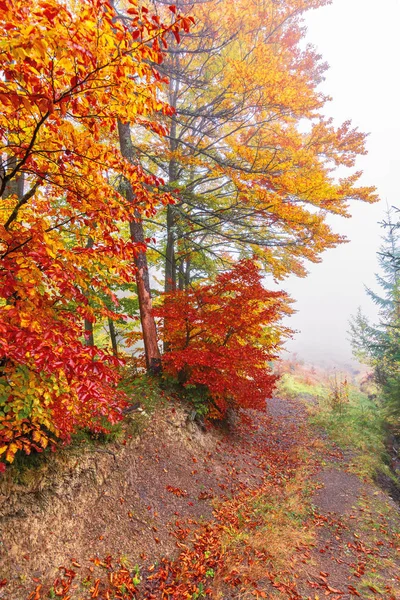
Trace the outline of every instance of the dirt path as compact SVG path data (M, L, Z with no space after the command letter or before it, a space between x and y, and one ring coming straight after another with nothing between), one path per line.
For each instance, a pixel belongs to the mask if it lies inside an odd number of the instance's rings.
M324 435L306 427L314 470L313 481L316 487L311 498L313 513L315 539L305 554L304 567L296 567L297 591L300 598L320 598L328 596L332 599L373 598L384 600L400 600L400 508L389 495L370 482L363 481L350 470L355 459L354 455L342 451L333 444L327 443ZM286 412L292 410L288 404L279 400L275 400L280 408L279 417L284 417ZM301 435L296 443L303 444L304 440Z
M103 474L89 489L76 485L68 497L60 494L38 512L24 517L9 516L3 523L0 579L4 584L0 589L0 598L7 600L41 600L45 598L125 600L130 599L186 599L213 598L220 600L255 598L319 600L326 597L338 600L354 598L392 600L400 599L399 559L398 554L400 523L398 508L385 493L349 472L349 459L308 425L305 410L298 405L274 398L269 402L267 414L247 413L230 432L201 433L194 425L187 426L183 415L172 405L162 410L140 438L123 440L109 449L110 454L100 455L97 467Z
M400 600L400 508L389 495L370 482L363 481L350 470L355 458L351 453L343 452L332 444L324 444L324 435L307 428L310 437L311 456L315 460L313 480L316 487L311 499L314 514L315 540L305 554L304 567L296 570L295 577L297 581L297 590L300 598L317 598L325 596L335 599L349 600L353 598L378 598L384 600ZM291 407L279 400L275 400L281 408L281 418ZM296 443L304 443L300 436Z
M349 470L355 456L347 456L308 425L303 407L278 399L269 401L267 416L253 415L253 423L238 428L235 436L225 440L231 457L246 456L249 465L263 469L264 477L255 490L243 489L240 495L224 502L215 513L216 521L205 533L205 539L197 538L194 552L187 551L174 563L167 563L167 568L161 571L161 587L148 585L142 593L145 598L159 598L163 589L174 597L208 597L223 600L253 598L319 599L327 596L335 600L356 598L390 600L400 599L400 564L399 547L400 519L399 508L388 495L371 483L363 482ZM190 587L191 580L197 582L202 572L212 572L215 561L216 577L206 585ZM201 562L201 552L215 554L215 560ZM235 517L242 513L242 523ZM193 568L200 557L200 566Z
M362 481L354 474L349 471L349 464L345 456L340 453L318 472L315 479L319 488L312 497L316 510L315 520L317 528L316 542L311 554L307 578L300 587L303 594L311 587L321 589L321 593L329 591L331 598L349 600L355 597L388 600L400 600L400 517L399 506L384 492L371 483ZM334 590L342 592L335 595Z

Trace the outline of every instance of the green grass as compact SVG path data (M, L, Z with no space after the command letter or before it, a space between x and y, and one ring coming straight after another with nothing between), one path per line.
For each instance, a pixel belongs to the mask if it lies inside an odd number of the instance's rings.
M394 479L389 467L389 458L386 450L385 443L387 436L387 426L384 409L379 401L373 401L364 393L359 390L356 384L350 383L343 386L344 376L336 375L319 379L311 374L307 377L302 374L295 373L284 374L279 384L279 393L284 397L294 400L300 400L305 404L310 414L310 420L312 424L325 430L328 434L331 440L344 450L354 451L354 456L351 462L351 469L361 476L371 479L378 473L382 472Z
M296 400L300 399L305 400L313 400L318 401L328 398L329 391L324 383L317 383L307 382L295 376L297 375L287 373L283 375L278 385L278 391L279 395L290 400Z
M333 408L327 400L320 402L313 412L310 420L313 424L323 428L334 442L343 449L355 450L355 455L351 465L353 470L363 477L373 478L379 470L388 473L388 457L385 446L386 432L385 422L382 409L365 395L357 390L349 389L349 401Z

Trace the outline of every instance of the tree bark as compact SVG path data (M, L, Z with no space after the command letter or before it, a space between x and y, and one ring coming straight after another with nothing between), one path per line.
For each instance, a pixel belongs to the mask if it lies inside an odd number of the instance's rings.
M115 327L114 322L111 318L108 318L109 331L112 347L114 357L118 358L118 348L116 331Z
M93 347L94 346L94 342L93 323L87 319L85 317L84 322L84 334L85 346L89 347ZM86 248L92 248L94 243L94 242L93 238L89 236L87 241Z
M185 262L185 267L186 265L185 272L185 279L184 286L185 284L185 289L188 289L190 284L191 278L191 262L190 258L187 258Z
M170 204L167 208L167 233L166 250L165 273L165 281L164 288L166 293L176 290L177 280L177 269L175 252L176 230L175 232L176 218L176 208ZM176 108L179 89L179 82L171 77L169 85L169 92L168 99L171 107ZM169 141L170 151L173 152L178 148L177 135L177 122L175 116L172 115L169 136ZM178 176L177 165L175 158L171 158L168 167L168 178L170 187L176 185ZM173 59L175 65L179 63L177 54Z
M145 353L146 365L148 372L152 374L156 374L160 373L162 368L160 352L157 341L157 333L155 321L152 312L152 304L147 257L145 251L138 251L134 260L136 268L136 281ZM132 163L134 162L134 152L129 125L118 121L118 128L120 148L122 155ZM143 223L140 215L135 210L135 219L129 222L131 240L144 245L144 232ZM125 181L125 193L128 200L133 203L135 199L134 193L132 187L128 181Z
M181 260L179 264L179 272L178 270L179 276L178 280L179 282L179 290L182 291L185 289L185 279L184 262Z
M89 347L93 347L95 345L94 344L93 323L90 321L86 319L84 319L85 341L85 346Z
M167 239L166 250L165 273L165 281L164 288L166 293L176 290L176 270L175 243L175 212L173 207L170 204L167 208Z

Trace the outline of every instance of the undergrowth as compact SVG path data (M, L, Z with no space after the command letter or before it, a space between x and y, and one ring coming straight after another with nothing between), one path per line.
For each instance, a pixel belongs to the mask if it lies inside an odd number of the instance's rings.
M351 469L361 476L372 480L380 471L393 478L394 476L389 467L389 458L385 445L387 434L387 427L384 411L379 400L369 398L354 382L348 383L345 376L332 375L318 378L314 376L311 381L305 381L304 375L286 374L282 378L279 391L282 396L292 399L303 400L309 412L311 424L323 429L328 433L330 439L344 450L354 450L354 457L351 464Z
M273 490L269 487L267 492L261 493L249 500L243 512L238 511L236 527L227 528L223 541L224 551L235 548L240 550L241 543L245 542L247 546L255 551L266 551L276 567L283 568L293 553L293 549L299 544L311 543L315 537L311 527L305 527L312 514L313 509L307 487L304 483L304 474L299 472L295 480L286 482L284 490Z
M35 451L28 455L21 452L17 452L13 464L9 466L1 484L8 486L15 484L30 487L35 484L36 476L40 473L50 473L57 469L63 463L75 462L84 452L112 452L106 447L130 438L135 438L141 435L145 429L153 412L172 400L177 400L187 408L192 419L204 417L208 411L206 397L201 389L183 388L171 379L164 377L160 378L148 375L128 366L125 371L120 383L120 387L125 393L129 401L123 420L112 425L104 421L104 431L94 432L86 428L76 431L71 437L68 443L60 443L52 450L49 446L40 453Z
M386 434L386 428L385 421L381 407L362 393L351 389L349 396L349 400L345 405L338 407L332 407L329 402L321 402L311 413L311 423L324 429L339 447L356 451L356 455L352 463L352 467L359 475L372 479L377 473L382 472L389 474L390 470L388 465L389 459L385 446Z
M267 482L253 495L249 494L237 508L231 526L225 526L221 541L225 577L218 573L213 584L214 598L225 598L227 575L230 580L237 578L237 585L249 586L249 593L242 597L254 598L281 597L279 590L286 586L292 590L295 583L293 575L287 567L295 564L302 558L300 550L315 542L315 529L313 525L313 510L312 500L313 486L308 485L309 473L307 463L296 471L295 476L286 480L283 486L276 486L276 481ZM265 592L251 590L257 580L264 589L273 589L276 593L272 597Z

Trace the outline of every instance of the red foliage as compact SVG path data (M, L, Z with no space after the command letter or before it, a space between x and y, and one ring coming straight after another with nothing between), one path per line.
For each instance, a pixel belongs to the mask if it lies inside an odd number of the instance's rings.
M172 197L158 193L161 180L146 174L142 167L127 160L114 144L117 122L128 122L163 135L166 128L148 118L156 113L170 114L171 108L159 101L159 89L164 83L152 66L162 61L161 43L166 47L166 32L187 31L193 19L177 14L168 27L161 24L158 17L131 0L129 28L120 20L111 4L105 1L80 0L72 7L59 0L0 0L0 29L5 33L4 49L0 54L0 69L3 75L0 82L0 197L2 201L0 234L0 457L10 464L18 451L41 451L59 438L67 440L77 427L86 427L99 432L120 418L127 399L117 388L119 362L102 350L85 346L84 319L90 323L119 317L110 307L119 303L111 289L135 279L135 256L144 250L144 245L128 239L124 225L143 214L153 215L160 203L168 204ZM134 200L128 199L114 183L121 178L129 183L134 193Z
M284 314L291 313L288 296L284 293L268 291L262 285L259 271L253 260L241 260L231 271L220 274L214 283L165 295L163 307L155 312L164 319L163 334L170 350L164 356L164 371L174 376L185 386L191 385L206 389L214 405L224 414L229 405L260 409L264 408L265 399L271 395L277 378L271 371L269 363L274 359L283 339L290 335L290 330L278 324Z

